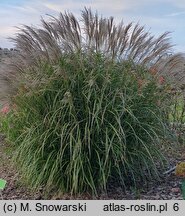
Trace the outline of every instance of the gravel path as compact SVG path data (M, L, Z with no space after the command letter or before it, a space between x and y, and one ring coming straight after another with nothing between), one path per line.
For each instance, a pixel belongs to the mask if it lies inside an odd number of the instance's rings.
M172 172L167 175L159 182L150 182L145 188L140 191L128 191L124 192L119 188L113 188L106 194L102 194L98 197L93 197L87 194L82 195L80 196L72 197L68 195L62 195L54 196L50 195L47 199L116 199L120 200L121 199L130 200L134 199L149 200L182 200L181 191L180 192L181 184L181 179L175 176L174 172ZM0 138L0 159L1 163L0 170L0 178L7 180L7 185L3 193L3 198L11 200L14 199L20 199L24 200L29 199L46 199L42 194L42 190L38 191L34 193L30 191L25 186L21 185L19 179L19 175L15 171L11 165L10 161L11 157L4 153L8 150L4 143L2 135ZM171 159L171 166L173 166L179 161L185 160L185 154L180 156L182 158L175 159Z

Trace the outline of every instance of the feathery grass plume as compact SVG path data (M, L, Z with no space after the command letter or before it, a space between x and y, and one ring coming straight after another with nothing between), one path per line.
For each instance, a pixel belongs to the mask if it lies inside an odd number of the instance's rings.
M113 17L107 18L99 17L97 13L94 14L90 9L85 8L81 14L82 17L79 22L72 13L60 13L59 17L57 18L50 16L50 20L41 19L42 28L24 25L20 28L15 38L11 38L20 52L13 57L13 68L8 67L8 75L4 78L9 84L10 90L20 80L19 73L30 67L33 69L34 65L37 65L44 61L50 62L54 65L64 54L79 51L89 54L93 51L102 53L107 57L121 61L130 60L130 59L137 64L141 64L149 68L155 65L158 69L158 73L165 73L170 74L171 79L181 84L182 68L184 68L184 61L181 54L168 56L167 54L171 53L172 46L169 41L169 32L166 32L157 38L153 37L149 32L145 32L144 27L137 24L130 23L125 26L122 20L119 24L115 24Z
M50 16L50 20L41 19L42 28L24 25L20 28L15 38L11 38L20 52L13 59L13 64L14 68L9 69L7 80L11 83L9 88L17 84L12 84L12 80L19 82L20 78L18 74L26 68L37 66L41 62L46 61L55 64L61 57L67 53L79 52L86 52L86 54L91 54L91 51L100 52L106 56L120 61L131 60L137 64L141 64L149 68L155 65L158 69L158 73L166 73L171 75L176 82L181 80L182 68L184 68L184 62L180 54L168 56L167 54L171 53L171 46L169 39L169 32L166 32L157 38L153 37L149 32L145 32L144 27L137 24L130 23L125 26L122 20L119 24L115 24L113 17L107 18L99 17L97 13L94 14L90 9L85 8L82 12L80 21L77 20L72 13L60 13L59 17L57 18Z
M19 53L12 58L8 68L11 72L7 79L15 89L11 98L16 106L16 111L9 112L4 121L4 132L8 131L8 137L16 149L14 154L24 178L34 187L45 186L46 190L56 189L65 192L75 193L87 191L98 193L99 189L106 190L109 184L113 181L126 187L148 179L159 177L156 162L163 164L163 156L160 150L162 142L166 138L167 132L166 121L164 113L166 109L166 98L169 93L162 90L167 86L164 82L157 83L155 76L161 76L167 65L172 75L178 65L181 65L181 55L168 56L171 46L167 32L157 38L144 31L144 27L130 23L126 26L122 22L116 25L113 17L107 18L99 17L97 13L93 14L90 9L85 8L82 12L80 22L70 13L60 13L59 18L51 17L49 21L41 20L42 28L26 26L22 27L17 35L13 40ZM14 126L12 131L7 129L7 123ZM150 74L150 67L157 71Z

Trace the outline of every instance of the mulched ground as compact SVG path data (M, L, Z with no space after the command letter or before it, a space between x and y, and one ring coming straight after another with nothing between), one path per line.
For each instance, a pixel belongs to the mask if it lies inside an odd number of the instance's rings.
M67 195L60 195L56 196L48 195L47 199L104 199L131 200L135 199L148 200L182 200L181 192L180 187L181 189L181 179L175 176L174 172L171 172L163 177L160 182L150 182L145 188L140 191L128 190L130 191L122 191L122 189L118 187L116 188L114 187L107 192L107 194L102 194L97 197L93 197L88 194L86 194L74 197ZM7 180L7 185L3 193L3 199L14 200L12 199L23 200L31 199L33 200L46 199L43 193L42 189L34 193L24 186L20 184L19 176L17 172L13 168L10 161L11 157L5 154L6 150L6 146L2 136L0 138L0 157L1 161L0 170L0 178ZM185 150L180 152L184 152L184 154L175 154L177 158L170 158L170 167L172 167L180 161L185 161Z

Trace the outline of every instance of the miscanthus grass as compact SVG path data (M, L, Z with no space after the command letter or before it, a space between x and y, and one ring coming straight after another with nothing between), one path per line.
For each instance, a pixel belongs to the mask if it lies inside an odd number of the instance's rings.
M113 182L126 188L132 185L138 186L148 180L159 177L159 167L163 165L164 159L161 150L163 141L167 139L168 131L166 120L166 99L168 95L165 89L168 82L167 71L173 75L181 63L181 55L167 55L171 48L167 32L156 38L145 32L143 27L131 23L124 26L122 21L119 25L114 24L113 18L102 18L85 8L82 12L83 27L71 13L60 14L59 19L52 17L50 21L42 20L43 28L24 26L13 40L19 52L11 60L8 65L10 72L4 79L9 85L11 89L10 98L14 108L2 119L2 129L13 146L14 159L22 176L30 186L35 188L44 187L46 191L56 190L73 194L89 191L96 194L101 190L107 190L108 186Z
M156 161L163 163L163 157L160 151L160 145L166 134L166 126L163 120L163 110L157 105L161 99L156 82L152 80L146 83L142 86L138 84L137 75L141 69L130 62L122 64L109 61L99 54L94 54L93 58L89 59L84 55L67 56L60 61L61 72L66 76L53 72L52 78L37 89L27 90L26 89L20 90L13 100L17 106L14 112L11 116L9 124L13 125L13 132L9 137L15 148L14 156L23 176L34 187L39 187L44 185L47 190L56 188L64 192L77 193L86 191L90 191L94 193L101 189L106 190L109 182L113 181L124 187L131 185L137 185L137 181L144 181L158 177L159 172L156 166ZM55 70L49 67L48 70Z

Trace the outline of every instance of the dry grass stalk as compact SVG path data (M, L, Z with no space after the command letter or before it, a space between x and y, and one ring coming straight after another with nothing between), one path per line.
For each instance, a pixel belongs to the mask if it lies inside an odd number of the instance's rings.
M11 83L10 88L12 85L12 80L17 80L21 77L17 75L24 71L24 70L39 64L43 61L47 61L54 65L61 57L67 53L76 52L86 52L87 54L92 52L100 52L109 57L120 61L131 60L137 64L141 64L149 68L154 66L158 69L158 74L169 74L177 82L182 83L183 72L184 60L180 54L170 55L172 46L169 40L169 31L156 38L151 36L149 32L145 32L144 27L137 24L130 23L125 26L122 20L119 24L115 24L113 17L107 18L99 17L97 13L93 13L90 9L85 8L81 13L81 19L79 22L72 13L60 13L59 17L57 18L51 16L48 21L41 18L42 28L24 25L12 40L15 42L17 48L20 52L10 60L12 64L8 63L7 71L5 77L3 78L4 74L1 73L1 78Z

